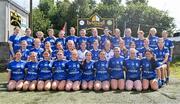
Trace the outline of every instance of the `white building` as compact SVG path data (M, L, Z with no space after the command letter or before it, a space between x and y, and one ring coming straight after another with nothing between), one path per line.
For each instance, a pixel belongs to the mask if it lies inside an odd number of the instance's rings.
M1 13L0 20L0 42L7 42L8 38L11 35L9 34L13 34L13 29L15 26L19 26L21 29L21 30L20 34L23 35L24 33L25 28L29 27L29 0L0 0L0 15ZM20 2L22 1L27 1L25 2Z

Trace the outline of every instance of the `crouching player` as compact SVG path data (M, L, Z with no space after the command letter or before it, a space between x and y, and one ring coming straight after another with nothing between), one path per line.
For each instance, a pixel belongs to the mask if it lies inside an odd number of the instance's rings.
M124 61L124 57L120 56L120 49L119 47L115 47L114 50L114 57L110 59L109 64L110 72L111 84L111 88L112 90L116 90L117 88L121 90L124 90L125 86L124 74L123 65Z
M21 59L22 55L20 51L17 51L15 54L15 59L13 60L9 63L7 68L8 72L8 83L7 88L9 91L18 90L18 91L22 89L24 81L25 72L24 69L25 65L25 61L22 61Z
M142 84L140 78L141 73L140 66L141 68L140 63L140 59L136 58L136 50L133 48L130 49L130 54L129 58L125 59L124 64L126 72L126 90L132 90L134 87L137 91L141 91L142 89Z
M35 90L36 88L37 83L37 79L38 73L37 75L38 71L38 64L37 57L37 53L33 52L31 52L29 58L29 59L25 66L26 74L24 81L25 80L23 87L24 92L25 91L29 89L31 91Z
M51 89L51 85L52 73L52 61L50 59L50 53L46 51L43 53L43 58L44 58L43 60L39 62L38 67L39 67L38 76L37 90L42 91L42 90L46 90L46 91Z
M94 65L96 73L95 72L95 77L94 90L97 91L101 90L102 88L104 91L108 91L110 87L109 79L108 66L108 62L105 57L105 51L103 50L101 51L100 51L99 55L99 59L96 63L95 61L95 65Z
M71 89L75 91L80 90L81 79L81 75L80 62L78 60L78 55L77 50L73 50L72 52L71 50L71 56L72 56L70 61L66 63L67 75L67 82L65 88L66 91L70 91Z
M68 61L64 59L64 52L61 50L60 49L57 53L57 60L53 62L53 66L52 66L54 70L53 71L53 79L54 81L52 83L52 89L54 90L58 90L56 89L60 90L64 90L66 83L66 79L67 75L66 70L66 66L65 66L67 62Z
M156 70L158 66L157 62L154 57L152 51L149 49L145 51L145 55L146 57L141 60L142 70L142 84L143 90L147 90L149 87L153 90L157 90L158 88L158 83L156 79Z
M83 70L82 79L82 85L81 86L83 90L90 89L88 90L92 90L93 89L94 77L94 61L92 61L92 53L89 51L87 51L85 55L86 59L83 61L82 66L82 72Z

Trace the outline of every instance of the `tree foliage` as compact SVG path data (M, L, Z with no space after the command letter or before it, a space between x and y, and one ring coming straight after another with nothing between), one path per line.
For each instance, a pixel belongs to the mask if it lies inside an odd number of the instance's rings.
M67 28L69 28L72 26L76 27L77 23L77 19L78 17L85 18L90 17L93 13L97 13L102 17L114 18L116 22L116 26L121 29L122 33L123 33L126 23L126 27L130 27L133 31L133 35L137 35L137 29L140 23L140 25L142 30L144 30L147 34L150 28L153 27L157 28L159 32L166 29L170 32L172 32L175 27L174 23L173 22L174 19L168 15L169 14L165 11L161 11L148 5L148 0L127 0L127 5L125 6L121 4L121 0L101 0L101 2L97 4L96 4L95 0L75 0L72 2L68 1L70 0L59 1L55 3L54 4L54 0L41 0L41 1L38 7L33 10L33 30L37 31L38 30L43 30L44 33L47 28L53 28L56 30L56 34L62 28L65 22L67 22Z

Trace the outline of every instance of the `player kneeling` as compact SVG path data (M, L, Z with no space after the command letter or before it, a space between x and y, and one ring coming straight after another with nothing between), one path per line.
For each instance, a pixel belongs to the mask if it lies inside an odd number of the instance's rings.
M105 91L108 91L110 87L109 79L108 68L108 62L105 57L105 51L104 50L100 51L99 55L99 59L96 63L95 61L95 66L94 66L96 70L95 76L96 75L95 79L94 88L95 91L98 91L102 89Z
M51 89L51 85L52 73L52 61L50 59L50 53L46 51L43 53L43 58L44 58L43 60L39 62L38 67L39 67L38 76L37 90L42 91L42 90L46 90L46 91Z
M140 78L141 73L140 68L140 59L136 58L136 50L133 48L130 49L130 54L129 58L125 59L124 65L126 70L126 90L132 90L134 87L137 91L141 91L142 89L142 84Z
M54 81L52 83L52 89L54 90L58 90L56 89L60 90L64 90L66 83L66 79L67 75L66 70L66 66L65 66L67 62L68 61L64 59L64 52L61 50L60 49L57 53L57 60L53 62L54 73L53 74L53 79Z
M117 88L121 90L124 90L125 86L124 73L123 69L124 57L120 56L120 49L119 47L115 47L114 50L114 57L110 59L109 64L110 71L111 83L111 88L112 90L116 90Z
M70 61L66 63L67 73L67 82L65 88L66 91L70 91L71 89L75 91L80 90L81 79L81 75L80 62L78 60L78 55L77 50L73 50L71 53L71 57L72 56Z
M143 90L147 90L149 87L149 85L152 90L157 90L158 88L158 83L156 79L156 70L158 66L156 60L154 58L153 54L151 50L146 50L145 55L146 57L141 60L142 70L142 80Z
M9 63L7 68L8 72L8 83L7 88L9 91L18 90L18 91L22 89L24 81L25 72L24 69L25 65L25 61L22 61L21 59L22 55L20 51L17 51L15 54L15 59L13 60Z
M81 86L83 90L89 89L90 90L94 89L93 88L93 86L94 80L93 82L94 78L94 61L92 61L92 54L89 50L88 53L87 51L85 55L86 59L83 61L82 66L83 73L82 76L82 85Z
M33 52L31 52L30 55L29 59L25 66L26 71L26 75L24 80L25 80L24 84L23 85L23 89L24 91L28 90L32 91L36 89L37 82L37 78L38 74L37 75L38 69L38 64L37 57L37 53Z

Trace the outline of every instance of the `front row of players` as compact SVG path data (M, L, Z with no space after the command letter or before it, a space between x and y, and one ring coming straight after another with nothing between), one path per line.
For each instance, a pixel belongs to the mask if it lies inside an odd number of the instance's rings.
M107 91L111 89L114 90L118 89L122 90L127 89L125 90L130 90L134 89L138 91L150 89L155 90L159 89L158 82L162 78L161 72L164 68L164 64L158 64L154 57L152 51L148 49L145 52L145 57L140 60L140 59L136 57L136 49L131 48L129 52L129 58L125 58L119 55L121 52L119 47L115 47L113 51L114 51L114 56L108 62L105 57L105 51L101 50L99 53L99 58L96 62L92 61L92 53L88 50L85 55L85 60L81 62L78 61L78 53L76 49L71 52L71 60L68 61L64 59L64 53L61 49L57 53L57 60L52 61L50 57L50 53L47 51L43 52L43 60L39 62L37 60L37 55L34 51L30 53L29 61L25 62L21 60L22 53L18 50L15 55L15 59L8 64L9 80L7 87L9 91L16 90L24 90L24 91L28 90L32 91L33 90L40 90L38 91L47 90L64 90L68 91L72 90L76 91L81 89L86 90L93 90L97 91L102 90Z

